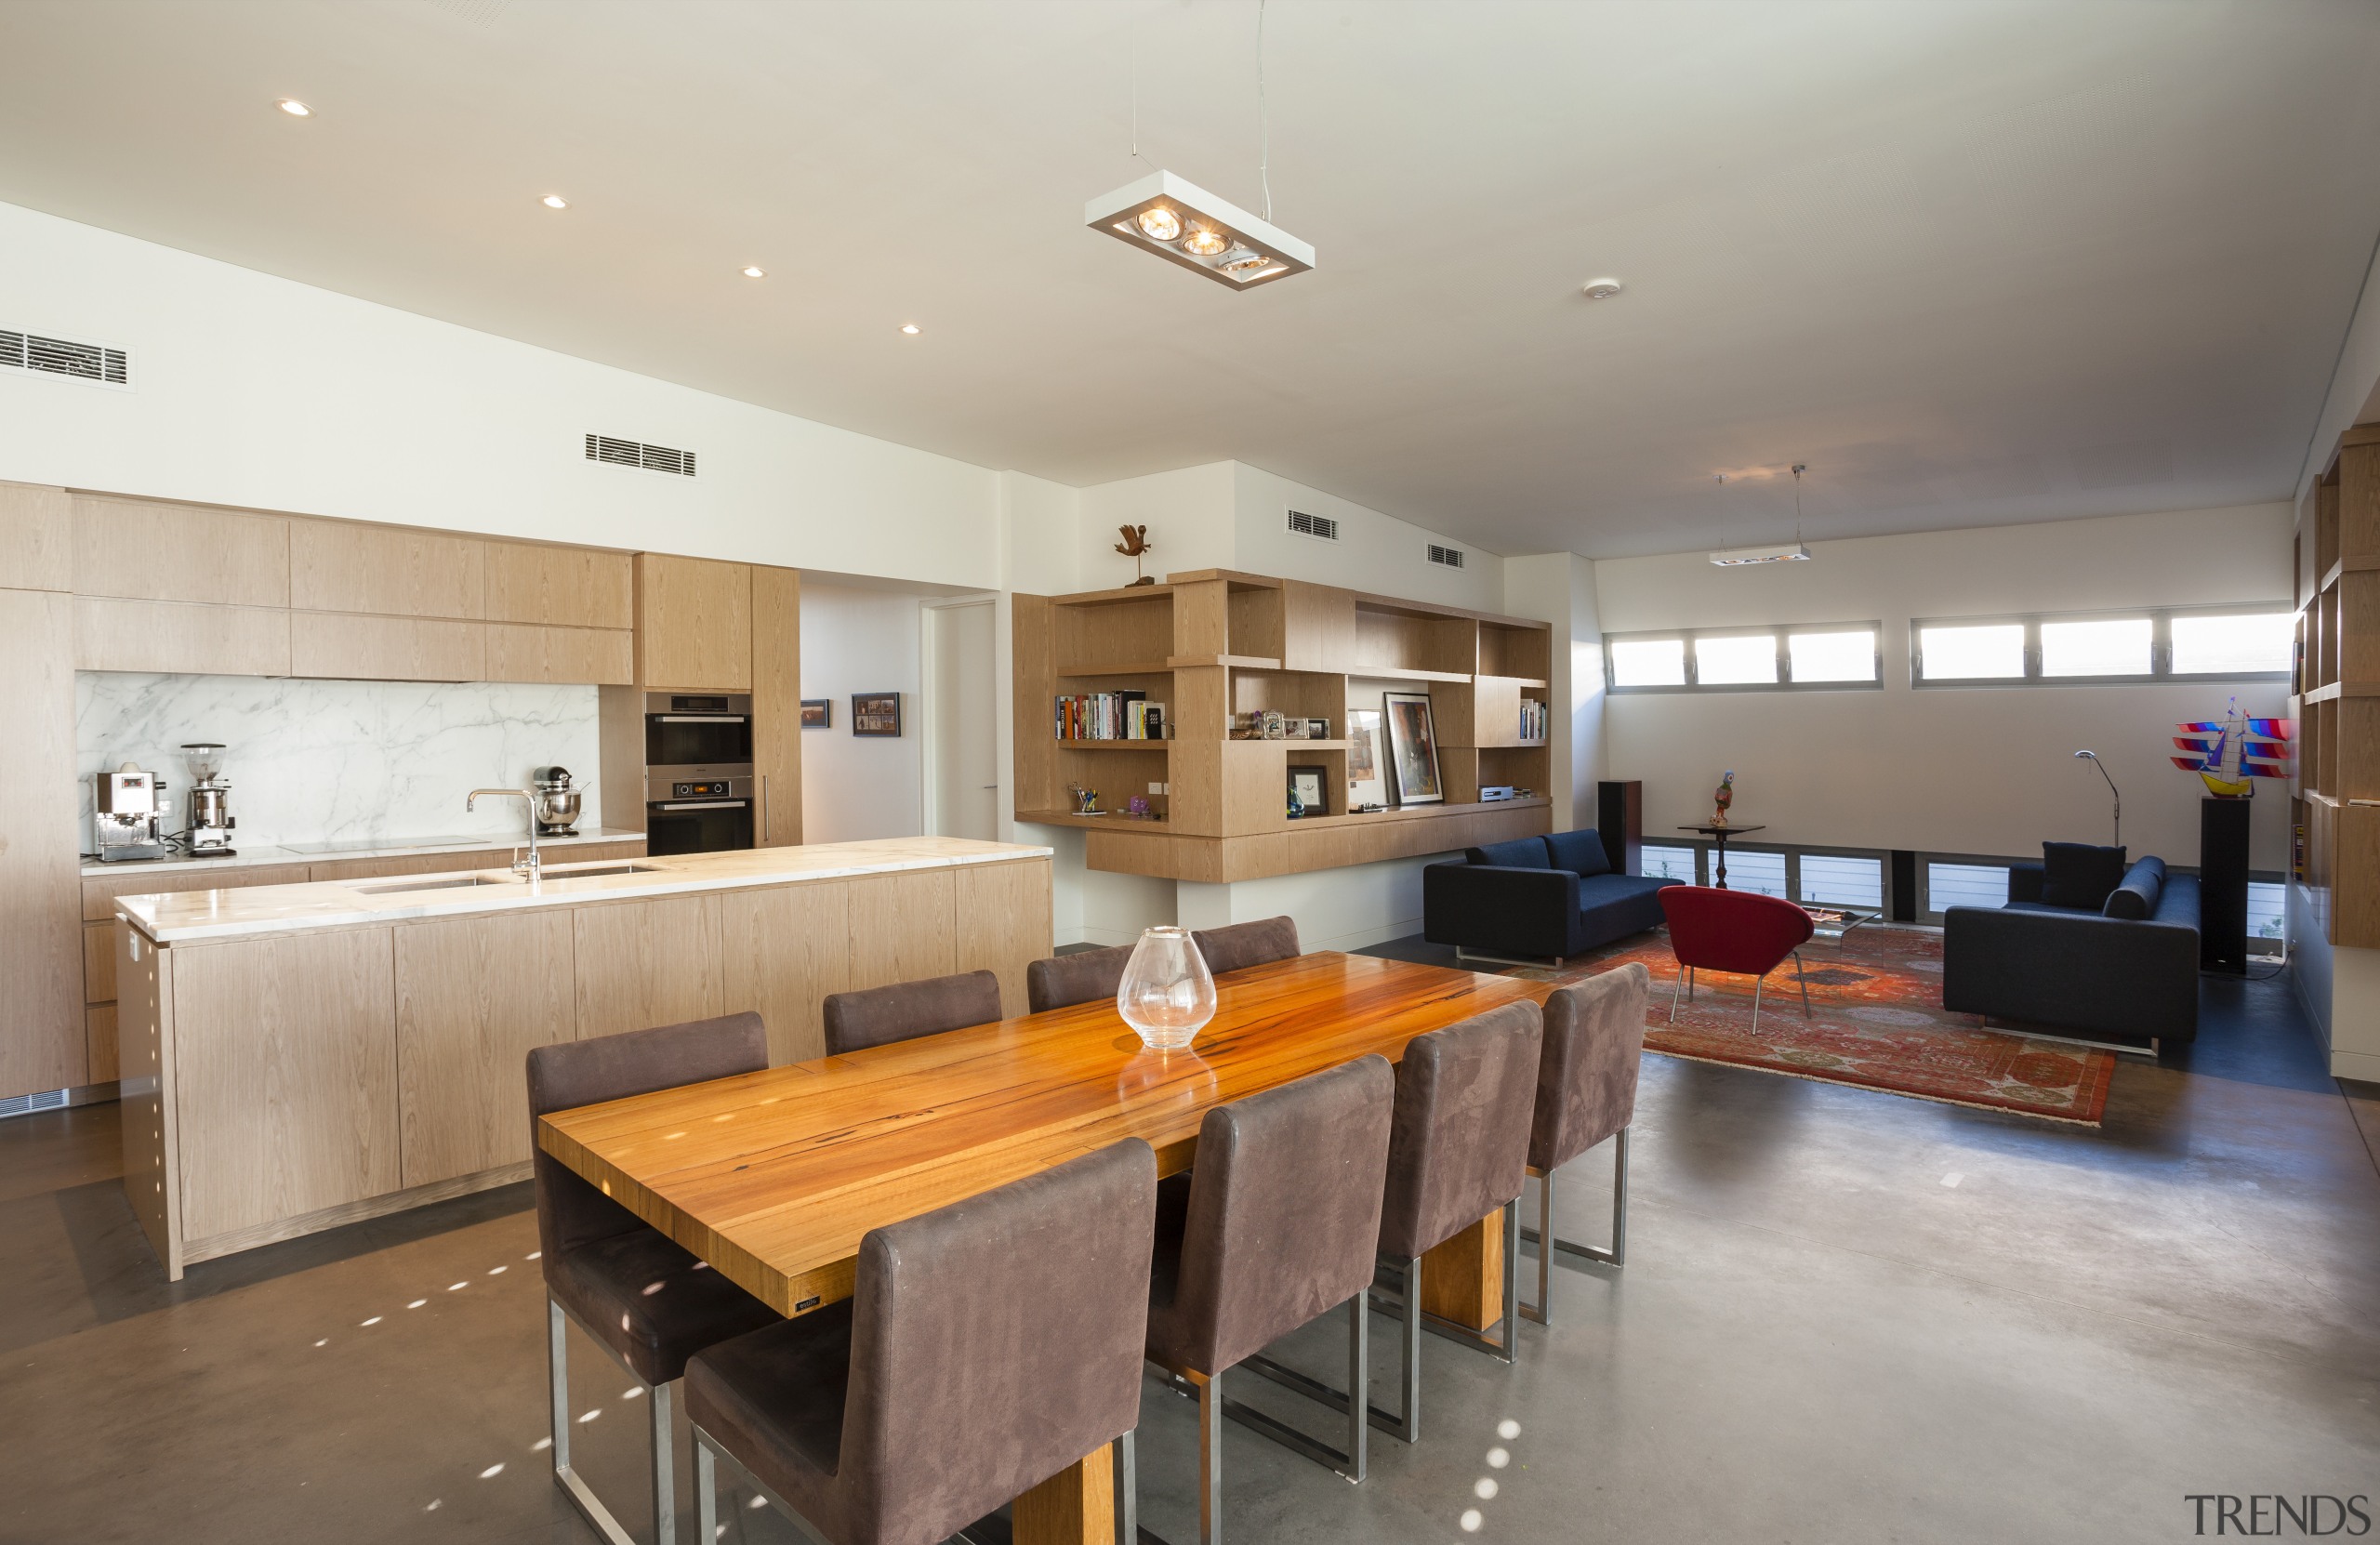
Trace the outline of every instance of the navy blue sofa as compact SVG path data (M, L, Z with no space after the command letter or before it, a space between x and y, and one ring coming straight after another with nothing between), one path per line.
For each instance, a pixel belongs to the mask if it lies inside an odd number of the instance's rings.
M1945 912L1943 995L1946 1009L2040 1025L2103 1040L2186 1042L2194 1039L2198 1023L2200 890L2194 877L2168 875L2164 862L2151 855L2132 863L2098 908L2044 901L2044 866L2039 863L2011 865L2007 904L2001 907L1953 906Z
M1657 894L1671 880L1613 873L1598 833L1590 829L1506 841L1468 850L1463 860L1432 865L1423 870L1424 937L1432 943L1456 945L1460 952L1501 957L1549 957L1560 960L1664 923Z

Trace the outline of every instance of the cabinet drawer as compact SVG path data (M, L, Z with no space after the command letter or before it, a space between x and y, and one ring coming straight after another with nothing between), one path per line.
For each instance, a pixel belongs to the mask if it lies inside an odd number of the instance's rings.
M463 681L483 680L485 667L485 630L481 623L391 616L371 616L334 613L297 612L290 614L291 674L306 677L437 681Z

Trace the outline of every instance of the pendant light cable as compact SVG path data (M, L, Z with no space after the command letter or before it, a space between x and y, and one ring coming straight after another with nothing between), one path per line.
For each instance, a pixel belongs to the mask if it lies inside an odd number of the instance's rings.
M1269 125L1266 102L1264 73L1264 27L1266 0L1259 0L1259 20L1257 41L1257 69L1260 112L1260 178L1263 189L1265 219L1269 223L1272 218L1272 209L1269 184Z
M1796 463L1792 465L1796 515L1795 536L1796 547L1803 545L1801 481L1803 472L1806 469L1806 464Z

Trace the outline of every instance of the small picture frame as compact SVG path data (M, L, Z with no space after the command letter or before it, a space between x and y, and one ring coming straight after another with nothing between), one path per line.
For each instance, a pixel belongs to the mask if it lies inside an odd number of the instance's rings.
M902 694L895 693L853 693L851 733L856 737L898 737L902 735Z
M1382 714L1387 735L1389 782L1399 806L1446 801L1435 737L1431 698L1426 693L1384 692Z
M1322 764L1290 764L1288 768L1288 808L1293 812L1291 818L1298 818L1329 814L1329 769Z
M800 700L800 727L804 730L831 728L831 699Z
M1325 719L1309 719L1304 721L1306 738L1316 740L1326 740L1330 738L1329 721Z
M1388 802L1381 739L1382 719L1380 709L1348 709L1347 714L1347 808L1352 811L1366 806L1383 806Z

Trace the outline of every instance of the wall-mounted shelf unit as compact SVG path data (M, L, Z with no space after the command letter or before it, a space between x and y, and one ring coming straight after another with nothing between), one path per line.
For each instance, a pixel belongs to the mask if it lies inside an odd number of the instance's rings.
M1551 830L1551 756L1545 738L1521 738L1525 699L1550 722L1551 627L1536 622L1230 571L1175 574L1161 585L1055 597L1014 597L1015 788L1017 819L1086 829L1086 863L1111 871L1212 882L1263 878L1442 852ZM1347 812L1348 711L1398 689L1430 693L1448 800L1361 815ZM1053 733L1053 700L1075 693L1137 691L1166 706L1167 742L1059 740ZM1329 738L1232 740L1234 717L1267 710L1329 724ZM1288 767L1313 764L1325 768L1329 812L1291 821L1286 814ZM1134 795L1148 799L1157 818L1071 814L1076 786L1097 789L1106 809L1120 812ZM1482 804L1482 786L1527 787L1530 797Z
M2380 423L2355 426L2343 434L2332 462L2301 508L2297 542L2298 633L2295 688L2299 733L2294 816L2299 833L2295 869L2332 944L2380 948Z

